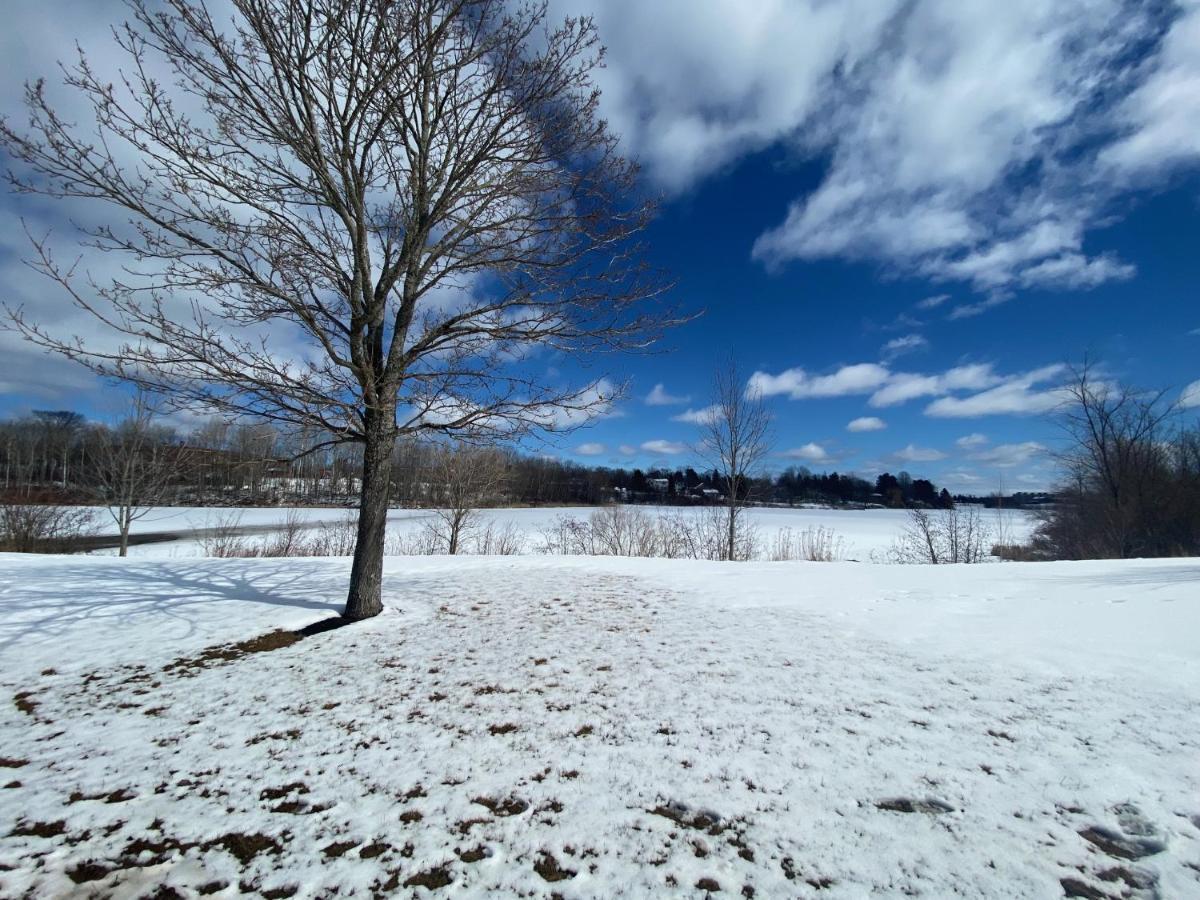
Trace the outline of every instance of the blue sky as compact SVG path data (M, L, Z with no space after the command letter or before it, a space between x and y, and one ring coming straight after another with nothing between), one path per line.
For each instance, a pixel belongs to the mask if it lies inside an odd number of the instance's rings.
M664 196L662 214L648 236L653 259L677 278L676 303L706 314L671 334L660 354L597 362L597 369L629 383L630 393L590 428L553 440L548 452L594 464L687 465L715 365L731 351L749 382L764 391L775 415L776 451L769 464L861 472L906 469L961 491L1040 488L1052 483L1055 428L1046 418L1069 365L1090 354L1110 376L1200 399L1200 2L1012 1L1002 5L951 0L816 2L553 0L553 13L593 12L610 56L600 77L605 115L644 166L646 190ZM49 70L44 46L106 47L105 25L121 17L119 4L66 2L50 17L45 4L18 0L4 44L1 109L15 111L21 80ZM65 363L43 359L1 333L0 411L52 406L98 410L104 389ZM0 198L0 271L7 299L71 317L19 261L26 247L19 218L61 227L61 214L5 195ZM548 378L572 368L562 360L545 359Z

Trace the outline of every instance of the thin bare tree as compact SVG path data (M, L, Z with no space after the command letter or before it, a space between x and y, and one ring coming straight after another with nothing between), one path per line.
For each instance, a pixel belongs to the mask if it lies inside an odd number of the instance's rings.
M28 130L0 122L0 144L16 166L15 187L59 198L96 201L112 211L101 224L80 226L84 245L128 258L119 277L90 279L56 258L48 238L33 235L34 265L67 289L75 302L125 339L117 351L63 337L22 309L10 309L9 325L37 344L183 404L323 430L329 442L358 442L363 450L357 539L345 615L357 620L380 612L384 540L394 443L406 434L503 435L572 427L607 407L620 387L598 377L572 386L527 361L531 348L546 347L572 354L646 348L673 319L657 302L668 285L647 264L638 238L654 208L636 193L636 165L623 158L599 111L593 76L603 54L590 18L548 23L544 4L485 0L231 0L232 17L221 20L205 0L130 0L132 20L114 32L129 65L112 85L82 56L65 70L65 82L89 111L86 129L66 121L39 80L27 87Z
M506 474L505 460L497 450L460 444L437 447L430 468L430 472L435 492L434 529L438 543L452 556L460 551L463 539L473 528L477 520L479 507L490 500L494 500L504 481Z
M764 460L772 447L771 418L760 391L743 383L735 360L731 357L715 370L712 392L712 402L701 426L701 439L697 451L708 467L716 470L725 484L724 558L730 560L750 557L740 536L743 530L742 513L750 498L751 476Z
M97 430L91 474L97 499L105 506L117 526L119 535L119 557L127 556L131 525L167 499L173 481L185 475L188 449L172 441L170 430L155 423L155 410L148 396L140 392L132 400L128 415L110 427L102 427Z

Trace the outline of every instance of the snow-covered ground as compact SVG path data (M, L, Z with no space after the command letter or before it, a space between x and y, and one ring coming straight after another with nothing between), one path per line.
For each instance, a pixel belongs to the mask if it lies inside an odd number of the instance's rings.
M864 560L886 552L905 525L907 514L902 510L875 509L861 510L806 508L751 508L744 514L766 540L785 527L797 532L820 527L830 529L844 541L845 557ZM133 524L134 533L177 532L211 528L234 521L244 527L257 528L281 524L291 512L310 524L342 522L352 511L333 508L226 508L166 507L154 509ZM480 525L511 526L525 535L530 553L541 543L542 533L563 516L586 520L596 507L489 508L478 512ZM133 546L130 555L157 558L185 558L205 555L202 541L185 536L178 540ZM1033 517L1019 511L1005 511L1002 520L992 511L983 513L988 527L999 532L1001 523L1011 543L1026 540L1034 525ZM420 529L431 516L429 510L395 509L389 513L389 536L400 536ZM644 506L635 508L649 514L698 515L703 512L696 508ZM109 522L99 519L102 534L113 531ZM266 540L267 534L248 535L247 541Z
M1 711L0 896L336 896L733 897L1200 897L1200 560L927 567L837 563L722 563L570 557L388 559L383 616L263 653L204 653L203 649L317 621L339 610L348 560L131 560L0 556L0 688L13 699Z

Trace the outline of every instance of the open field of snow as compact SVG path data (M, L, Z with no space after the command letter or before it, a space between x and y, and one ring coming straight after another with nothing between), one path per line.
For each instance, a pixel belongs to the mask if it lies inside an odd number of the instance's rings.
M846 558L866 560L874 553L885 553L904 526L907 514L904 510L872 509L866 510L750 508L745 514L765 538L786 527L798 531L820 527L831 529L843 539ZM134 533L175 532L208 529L235 519L246 528L262 528L281 524L291 511L310 524L342 522L352 511L333 508L251 508L241 509L178 507L156 508L133 524ZM480 524L493 523L500 528L511 525L525 535L532 553L544 532L562 515L585 520L597 507L542 507L480 510ZM132 546L129 554L140 557L183 558L204 556L203 542L183 535L179 540ZM419 529L432 517L428 510L394 509L389 514L389 536L397 536ZM1004 525L1012 542L1025 541L1035 524L1031 516L1019 511L1004 512ZM685 507L635 507L649 513L697 515L703 511ZM984 513L988 526L996 529L998 520L993 512ZM109 522L100 519L103 534L113 531ZM266 540L267 534L250 535L249 540Z
M339 610L349 560L129 560L0 555L0 737L0 896L336 896L733 897L1190 897L1200 892L1200 560L931 567L789 563L734 564L568 557L388 559L383 616L263 652L204 649L318 621Z

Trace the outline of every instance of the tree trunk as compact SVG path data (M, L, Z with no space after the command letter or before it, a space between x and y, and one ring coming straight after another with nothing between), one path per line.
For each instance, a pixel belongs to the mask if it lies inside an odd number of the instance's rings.
M348 598L343 615L348 619L359 620L377 616L382 610L382 570L392 464L395 435L387 416L382 416L385 425L368 425L364 449L357 539L353 558Z
M131 518L124 509L120 516L120 534L119 557L125 557L128 555L129 535L131 524Z
M736 537L736 508L731 500L727 510L727 526L726 561L733 561L734 557Z

